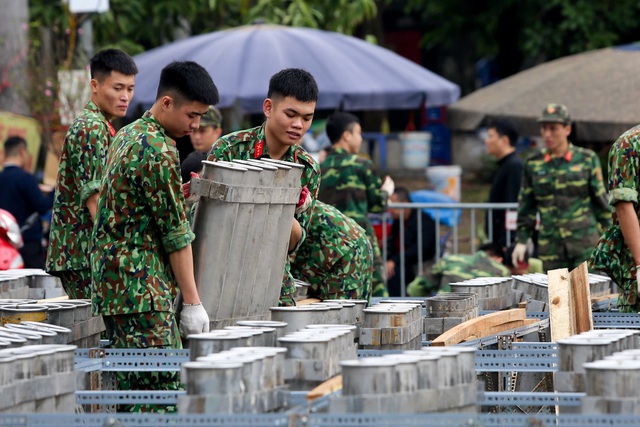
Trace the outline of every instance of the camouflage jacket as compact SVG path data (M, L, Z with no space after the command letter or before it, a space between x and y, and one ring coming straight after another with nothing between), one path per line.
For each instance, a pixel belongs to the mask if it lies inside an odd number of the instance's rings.
M231 133L223 136L216 141L209 152L207 160L211 161L220 160L230 161L236 159L243 160L256 159L269 156L265 135L265 124L257 127ZM301 179L301 187L306 186L313 201L308 209L300 214L295 215L302 229L302 236L294 251L298 249L308 234L311 217L315 202L317 198L320 181L319 165L304 149L296 145L291 147L280 160L288 161L301 164L305 167ZM295 288L291 274L289 262L286 262L281 299L281 304L288 305L294 305L292 297Z
M148 110L141 118L124 128L117 134L109 151L105 173L101 189L93 234L95 246L91 256L92 275L93 309L95 314L112 315L151 311L171 311L173 298L177 291L177 285L167 255L189 245L194 238L186 213L185 201L181 191L178 154L173 140L165 135L165 131Z
M408 285L407 292L409 296L430 296L438 292L447 292L451 289L449 285L451 283L472 279L478 277L509 277L511 274L508 268L501 263L490 257L485 251L478 251L472 255L464 254L450 255L443 258L434 265L431 272L428 276L421 276L417 278Z
M85 204L89 197L98 192L108 149L115 132L103 114L93 102L88 102L81 113L75 118L65 137L58 171L50 231L50 240L46 262L46 271L58 271L88 269L90 264L89 255L92 247L91 236L93 224L89 211Z
M382 213L386 209L388 196L381 189L382 181L373 171L373 166L371 161L349 153L344 148L330 148L325 160L320 165L322 177L318 199L335 207L347 216L353 219L366 230L368 235L373 235L373 229L368 217L368 213Z
M637 293L635 275L635 263L632 255L624 239L615 210L612 215L613 225L605 231L593 252L590 262L590 267L604 272L612 278L618 285L621 291L618 302L619 306L634 306L637 302ZM640 207L638 203L638 193L640 189L640 126L636 126L620 136L610 149L608 159L609 168L608 184L610 191L609 202L612 207L619 202L630 202L634 204L637 215L640 221ZM620 311L629 311L625 308Z
M553 158L546 149L532 155L525 163L519 201L516 242L524 243L532 236L536 222L536 212L540 212L539 247L539 256L542 261L558 261L567 258L587 260L599 236L598 223L604 230L611 225L611 218L599 160L593 151L570 144L567 153L561 158Z
M342 213L334 207L317 200L308 236L300 247L295 257L291 262L291 272L295 277L311 284L311 288L308 292L310 297L316 297L322 299L346 298L353 299L368 299L371 291L371 283L373 268L373 255L371 245L365 231L353 220Z

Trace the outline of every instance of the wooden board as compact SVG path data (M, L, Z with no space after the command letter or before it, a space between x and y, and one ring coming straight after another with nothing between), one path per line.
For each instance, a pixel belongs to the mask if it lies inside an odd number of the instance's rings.
M590 289L587 264L588 263L584 262L569 273L569 280L571 285L573 309L575 324L574 333L577 334L593 329L593 321L590 296Z
M308 402L318 398L338 390L342 389L342 376L338 375L324 382L313 389L308 393L306 398Z
M592 304L595 303L611 300L616 301L618 300L619 295L620 294L616 293L614 294L610 294L593 297L590 298Z
M490 335L487 331L500 325L512 322L526 319L526 311L522 308L494 312L477 318L471 319L452 328L433 340L431 346L443 346L454 345L472 338L476 338Z
M315 298L308 298L298 301L296 301L296 305L300 306L301 305L309 305L312 303L323 302L319 299Z
M550 319L551 341L556 343L557 340L566 338L574 334L574 320L573 305L571 299L571 288L569 280L569 272L567 268L551 270L547 271L548 277L548 286Z

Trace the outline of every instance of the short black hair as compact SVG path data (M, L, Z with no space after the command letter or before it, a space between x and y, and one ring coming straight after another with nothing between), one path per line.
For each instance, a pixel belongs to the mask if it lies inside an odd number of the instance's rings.
M354 115L346 112L337 112L332 114L327 118L326 125L326 132L328 137L332 144L338 143L345 131L351 131L356 123L360 123L358 118Z
M162 96L169 95L174 97L175 102L179 103L183 101L191 102L195 101L208 105L216 105L219 101L219 95L218 90L207 70L195 62L191 61L174 61L163 68L161 72L156 99L160 99Z
M10 136L5 140L4 145L4 151L6 157L12 156L17 154L22 147L26 148L27 144L25 139L19 136Z
M479 250L486 252L488 255L502 258L504 261L505 255L504 248L500 245L496 243L492 242L489 242L484 244L479 247Z
M100 51L93 56L90 61L90 74L92 79L94 78L100 81L110 75L113 70L129 76L138 74L138 69L133 58L123 51L118 49L106 49Z
M294 68L288 68L280 71L272 76L270 80L267 97L272 98L278 96L285 98L290 97L302 102L317 102L318 98L318 89L317 84L313 76L308 72L302 69Z
M514 123L511 119L505 118L496 118L489 121L487 125L487 129L493 129L497 132L499 136L506 136L509 140L510 146L515 146L517 142L519 136L518 132Z
M395 187L393 195L394 194L398 200L398 203L407 203L411 202L410 193L408 189L404 187L400 186L396 187Z

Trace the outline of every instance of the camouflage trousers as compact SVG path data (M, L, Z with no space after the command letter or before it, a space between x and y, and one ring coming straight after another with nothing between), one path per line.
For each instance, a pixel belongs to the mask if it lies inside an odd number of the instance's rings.
M379 244L375 233L369 238L373 249L373 268L371 286L371 296L376 297L389 297L388 289L385 283L385 265L382 260L382 256Z
M622 313L636 313L640 312L640 301L637 297L637 283L636 278L632 280L625 280L618 284L620 291L618 298L618 311Z
M106 335L112 348L170 348L181 349L182 345L174 313L151 311L147 312L103 317L106 328ZM118 390L182 390L178 372L159 371L155 372L117 372ZM123 412L175 412L175 406L169 405L127 405L120 408Z
M66 293L70 299L91 299L91 271L88 269L72 270L68 270L57 272L51 272L51 274L57 277L61 280L62 286Z

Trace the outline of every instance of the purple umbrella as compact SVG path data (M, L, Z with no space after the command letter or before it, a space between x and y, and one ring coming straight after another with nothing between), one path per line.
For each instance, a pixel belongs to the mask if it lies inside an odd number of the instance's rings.
M392 109L416 109L426 102L429 107L447 105L459 99L460 90L458 86L405 58L391 51L354 37L321 30L270 25L250 25L192 37L159 47L134 57L139 70L132 107L140 104L147 109L154 101L161 69L173 60L192 60L204 66L210 73L220 92L220 108L238 105L247 113L262 113L262 103L266 95L269 78L279 70L290 67L303 68L315 76L320 92L317 109L373 110Z

